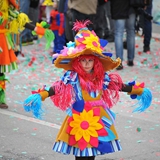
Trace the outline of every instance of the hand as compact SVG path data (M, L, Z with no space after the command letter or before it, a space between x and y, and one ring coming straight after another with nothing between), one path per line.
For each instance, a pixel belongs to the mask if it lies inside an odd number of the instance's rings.
M36 34L40 36L40 37L44 36L45 32L45 29L49 28L49 26L50 26L47 22L43 21L40 23L36 23L36 26L34 30Z
M36 26L34 31L35 31L37 35L42 36L45 34L45 29L44 28L40 26Z

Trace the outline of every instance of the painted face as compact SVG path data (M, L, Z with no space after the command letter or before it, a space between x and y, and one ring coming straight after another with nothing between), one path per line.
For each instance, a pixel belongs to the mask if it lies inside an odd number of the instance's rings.
M86 73L90 73L93 68L94 64L94 59L90 58L89 59L85 58L83 59L81 59L80 62L82 66L82 67Z

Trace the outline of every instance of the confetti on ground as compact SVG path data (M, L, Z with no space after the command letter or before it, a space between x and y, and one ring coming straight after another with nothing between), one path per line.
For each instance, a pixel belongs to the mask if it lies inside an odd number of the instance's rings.
M36 133L31 133L32 136L36 136Z
M160 152L158 152L157 151L156 156L160 156Z
M18 128L14 128L13 131L18 131L20 129Z
M145 140L138 140L137 143L141 143L146 141Z
M137 132L141 132L141 128L139 126L137 129Z

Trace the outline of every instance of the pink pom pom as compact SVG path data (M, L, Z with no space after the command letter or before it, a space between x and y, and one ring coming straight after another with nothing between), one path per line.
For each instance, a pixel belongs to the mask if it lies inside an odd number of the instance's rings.
M76 20L78 21L74 22L74 25L72 30L77 31L78 31L83 28L87 27L87 25L91 24L91 21L89 20L84 20L80 21Z

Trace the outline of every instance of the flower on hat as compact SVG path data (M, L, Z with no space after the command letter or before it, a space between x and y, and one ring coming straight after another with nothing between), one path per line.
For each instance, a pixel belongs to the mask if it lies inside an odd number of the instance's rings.
M75 42L70 41L66 44L68 48L72 48L70 47L74 48L75 46Z
M88 19L87 21L81 22L81 23L78 21L74 23L74 27L73 29L78 32L75 37L76 46L77 48L86 49L90 49L94 52L98 53L102 53L103 49L103 47L101 45L100 40L99 38L93 30L91 31L85 26L91 23Z
M94 32L90 32L93 34L90 34L89 38L88 36L84 37L84 40L81 42L86 45L86 48L89 48L96 51L96 52L101 53L103 49L102 49L100 45L99 38L100 37L96 36Z
M76 54L76 53L81 51L83 49L75 47L75 42L68 42L72 45L69 46L68 44L67 47L65 46L64 45L63 50L62 49L59 55L66 56L74 54Z

